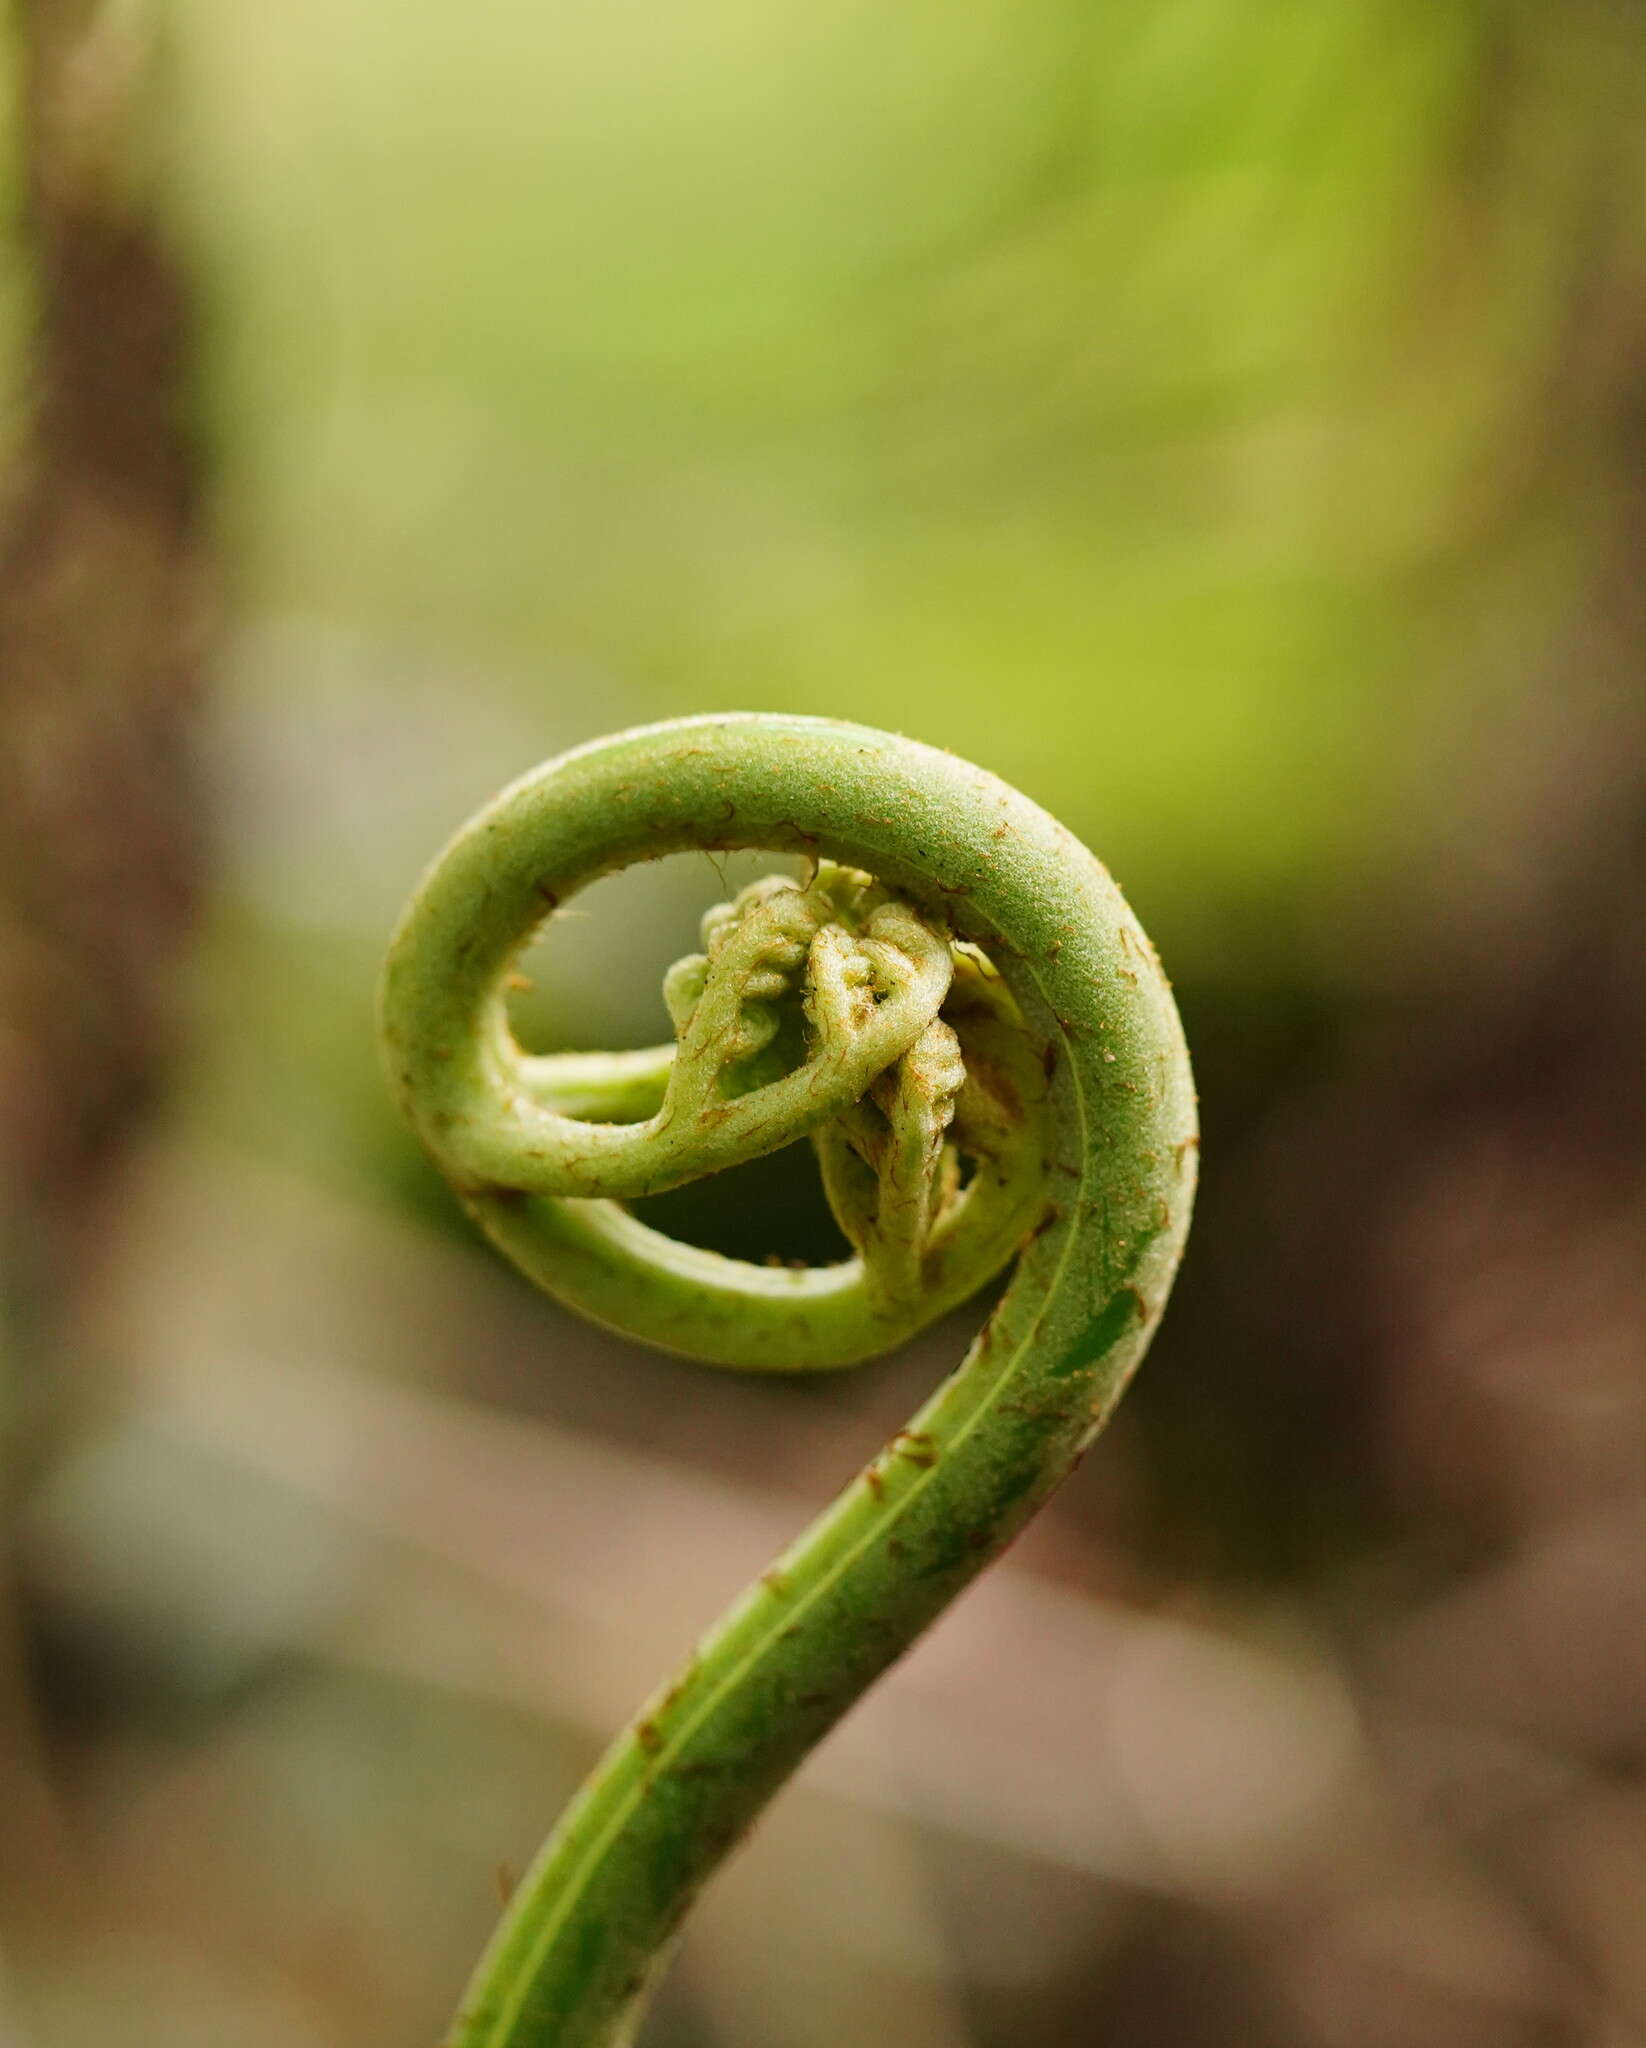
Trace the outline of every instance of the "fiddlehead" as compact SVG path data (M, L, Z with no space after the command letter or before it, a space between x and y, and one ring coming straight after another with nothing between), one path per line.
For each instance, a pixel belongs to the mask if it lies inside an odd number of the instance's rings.
M386 1054L402 1104L487 1236L552 1293L616 1329L725 1366L784 1370L831 1367L884 1351L1017 1260L1002 1302L956 1372L716 1628L610 1749L516 1893L450 2035L451 2048L619 2048L633 2038L649 1983L694 1894L773 1792L842 1713L1021 1527L1075 1463L1118 1399L1159 1318L1187 1230L1197 1147L1192 1086L1175 1008L1148 941L1099 863L1046 814L988 774L919 744L832 721L735 714L645 728L572 752L514 784L460 834L424 880L395 937L382 989ZM528 1056L512 1039L503 1002L510 961L547 915L593 879L629 863L691 848L801 854L805 879L767 878L705 919L704 950L671 968L664 987L677 1043L643 1053ZM781 1146L809 1134L852 1259L803 1272L747 1265L661 1237L620 1205Z

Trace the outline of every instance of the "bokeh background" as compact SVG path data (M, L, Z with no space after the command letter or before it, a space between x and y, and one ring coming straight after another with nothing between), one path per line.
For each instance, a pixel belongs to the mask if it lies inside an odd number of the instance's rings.
M1111 1434L1052 1509L816 1758L702 1907L645 2037L649 2048L1623 2048L1646 2039L1646 1090L1646 584L1646 18L1636 0L973 0L436 5L434 0L16 0L4 23L0 600L0 2041L8 2048L391 2048L436 2039L498 1900L609 1730L958 1354L965 1318L901 1357L815 1387L742 1381L633 1351L534 1298L470 1235L388 1104L373 1052L372 982L394 911L441 839L501 782L566 744L648 717L730 706L840 713L952 746L1041 799L1110 861L1174 974L1203 1089L1205 1182L1194 1243L1166 1328ZM605 883L548 938L527 1030L543 1047L654 1041L661 975L724 880L701 859ZM671 1227L731 1249L816 1252L828 1234L802 1156L675 1200Z

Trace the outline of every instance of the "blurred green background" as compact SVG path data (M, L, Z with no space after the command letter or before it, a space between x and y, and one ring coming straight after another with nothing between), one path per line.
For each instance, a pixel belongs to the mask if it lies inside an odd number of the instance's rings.
M530 1295L474 1241L388 1104L373 1050L372 985L393 914L439 843L502 782L564 745L650 717L739 706L846 715L953 747L1040 799L1110 862L1174 974L1204 1093L1205 1193L1177 1303L1116 1427L1052 1511L806 1770L694 1921L646 2048L1386 2048L1621 2048L1646 2038L1646 1538L1642 582L1646 457L1646 17L1634 0L1171 0L657 5L19 0L7 21L0 614L0 1245L6 1546L0 1553L0 2045L304 2048L434 2040L505 1889L609 1729L954 1358L966 1323L823 1388L745 1383L633 1351ZM544 1046L647 1044L665 1028L658 980L725 879L706 859L625 876L555 923L525 1029ZM822 1244L804 1158L675 1199L672 1228L756 1253Z

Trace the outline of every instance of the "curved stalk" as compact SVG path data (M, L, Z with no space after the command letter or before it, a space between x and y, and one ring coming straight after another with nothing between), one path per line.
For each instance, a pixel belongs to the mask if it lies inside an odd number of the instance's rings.
M633 2040L650 1986L695 1893L814 1744L1045 1502L1111 1413L1159 1320L1187 1230L1198 1144L1188 1059L1168 986L1144 934L1100 863L1047 814L987 773L920 744L834 721L745 714L678 721L595 742L527 775L467 826L426 877L394 939L382 993L386 1052L400 1100L487 1235L547 1288L614 1327L722 1365L776 1370L831 1366L885 1350L1017 1258L1006 1294L957 1370L816 1522L734 1606L611 1746L518 1889L472 1980L448 2048L618 2048ZM691 849L800 853L812 866L804 884L771 880L711 917L707 949L670 972L679 1044L647 1054L533 1059L515 1045L503 1009L509 963L545 916L593 879L633 861ZM617 1204L771 1149L809 1131L854 1258L837 1267L782 1273L671 1244Z

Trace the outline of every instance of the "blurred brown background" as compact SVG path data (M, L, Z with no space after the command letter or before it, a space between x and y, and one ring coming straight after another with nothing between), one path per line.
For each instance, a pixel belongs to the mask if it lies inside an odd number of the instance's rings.
M1204 1199L1167 1329L1105 1444L1025 1540L818 1756L695 1918L647 2048L1620 2048L1646 2040L1646 1090L1646 707L1646 19L1632 0L1170 0L1102 10L1064 0L439 6L431 0L16 0L5 25L0 445L0 2042L7 2048L395 2048L436 2038L497 1902L607 1732L957 1354L963 1328L822 1386L746 1383L627 1349L530 1296L467 1232L390 1108L374 1062L371 987L389 923L424 860L497 784L567 743L647 717L737 705L843 713L953 746L1039 797L1111 862L1175 975L1205 1098ZM664 1028L657 979L722 883L703 861L623 877L555 933L528 1028L543 1045L648 1043ZM804 1253L827 1239L803 1158L672 1199L672 1227L733 1249Z

